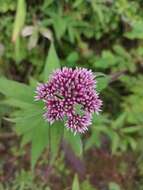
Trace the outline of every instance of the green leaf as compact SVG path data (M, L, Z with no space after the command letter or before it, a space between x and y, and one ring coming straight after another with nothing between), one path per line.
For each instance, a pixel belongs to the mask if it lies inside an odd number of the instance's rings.
M25 0L18 0L16 15L15 20L13 32L12 39L13 42L15 42L20 33L25 21L26 13L26 4Z
M53 16L53 25L57 39L60 40L60 39L65 33L67 25L66 21L63 16L62 18L60 15L56 14Z
M83 3L83 0L77 0L73 3L73 7L76 8L79 6Z
M95 112L93 115L92 123L94 124L94 127L98 126L96 127L101 128L100 126L104 126L105 124L105 126L108 130L108 125L110 125L110 121L107 115L101 114L97 115Z
M115 154L116 153L118 148L120 144L120 139L117 133L116 132L112 132L111 139L112 143L111 146L112 154Z
M105 49L102 53L101 57L98 57L94 64L96 68L98 68L105 69L110 68L115 65L117 64L117 60L115 56L111 51L107 51L107 49L105 52Z
M53 125L48 127L50 127L50 143L51 147L50 145L51 153L51 163L53 162L57 155L60 145L60 143L62 139L64 129L63 127L63 123L61 122L54 122L56 123L52 124Z
M0 92L6 96L7 97L17 100L32 104L36 103L34 101L34 89L29 86L15 81L9 80L5 78L0 78Z
M109 185L109 190L121 190L120 186L117 184L113 182L110 182Z
M49 138L47 137L49 137L48 132L49 134L49 125L41 119L41 122L40 120L38 124L37 122L37 126L34 128L32 142L31 155L31 159L32 169L34 169L34 167L38 159L41 155L41 154L43 151L47 146L49 142Z
M34 79L36 78L30 77L29 81L30 85L31 86L36 89L37 83L38 85L38 80Z
M127 151L128 145L129 143L127 138L126 138L122 139L122 140L120 144L120 148L122 152L123 152Z
M70 25L72 24L70 24L67 29L68 34L70 42L73 43L75 42L76 34L77 36L76 30L74 30L74 28Z
M105 89L108 85L109 83L109 79L111 79L107 76L102 76L104 77L98 77L96 78L97 84L97 88L96 88L98 92L100 92Z
M136 150L137 146L137 142L134 138L130 137L126 137L126 138L128 141L128 143L132 149L132 150Z
M143 39L143 22L142 21L138 21L134 23L132 27L132 30L128 32L125 33L125 37L126 37L133 40L134 39Z
M47 122L45 122L42 116L43 115L43 111L42 107L44 106L35 103L35 105L31 106L27 106L27 108L15 112L14 116L16 117L10 120L14 122L15 122L15 129L18 135L22 135L22 141L21 145L22 147L27 143L31 142L32 143L31 154L31 161L32 169L34 169L34 167L38 159L42 153L42 151L46 148L49 143L49 128L50 128Z
M24 146L32 141L33 134L33 130L31 130L29 131L22 136L22 139L20 145L23 150L23 148Z
M114 45L113 48L114 52L118 55L124 58L125 59L129 60L132 59L131 56L128 51L123 48L122 46L118 45Z
M78 177L78 175L76 173L73 180L72 189L73 190L80 190L79 182Z
M81 138L79 134L74 135L72 132L67 130L66 128L64 132L64 137L65 139L69 144L74 152L77 156L81 156L82 154L83 149L82 144Z
M25 39L20 37L19 35L16 39L14 49L14 53L13 58L15 59L16 63L20 63L23 59L24 60L27 55L26 47L26 43Z
M99 131L93 131L91 136L86 140L85 149L86 150L90 149L91 147L95 145L96 147L100 148L101 144L101 137L100 139L101 135L100 137L101 132Z
M116 129L118 128L118 129L123 127L125 123L125 120L127 116L127 114L123 112L123 113L119 115L119 116L116 120L112 122L112 126L115 130Z
M85 180L81 183L80 184L80 188L83 190L97 190L93 185L92 186L87 178L86 180Z
M49 76L55 69L60 68L59 58L58 57L53 43L51 43L50 47L46 61L44 70L44 74L43 72L44 76L43 77L45 82L47 81Z
M66 62L68 62L68 66L70 64L74 64L75 66L75 64L79 58L79 54L75 51L71 52L68 56L67 55Z
M120 130L124 133L135 133L143 129L142 128L141 126L134 126L132 127L127 127Z
M32 105L32 104L19 100L17 100L12 98L8 98L6 99L1 101L0 104L2 104L13 107L17 108L21 108L22 110L22 108L26 108L31 105Z
M19 117L14 118L16 119L11 120L16 123L15 129L16 131L19 135L23 135L31 130L33 130L38 124L42 120L44 124L44 119L42 117L42 112L44 112L40 110L38 113L38 110L34 109L32 110L31 111L31 112L28 111L26 112L25 113L23 109L19 114Z

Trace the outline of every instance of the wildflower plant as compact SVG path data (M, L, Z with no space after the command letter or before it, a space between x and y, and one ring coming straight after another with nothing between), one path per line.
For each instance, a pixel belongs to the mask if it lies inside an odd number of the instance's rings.
M34 167L42 153L45 149L49 150L49 163L52 164L58 154L60 145L63 139L68 144L77 156L81 156L83 149L81 136L80 134L86 131L92 123L93 113L100 113L102 103L96 90L96 78L92 71L84 68L75 68L75 69L63 67L62 70L54 46L52 42L51 44L44 69L41 74L41 78L44 83L37 85L37 81L33 81L28 85L24 84L4 78L0 78L0 91L5 97L3 104L15 108L8 120L9 121L15 124L14 129L18 135L22 137L21 143L21 147L29 143L31 144L31 166L33 170ZM99 81L97 85L98 89L103 88L103 82ZM71 131L77 133L75 136ZM35 95L35 88L36 90L36 98ZM43 118L44 114L45 121Z
M75 69L63 67L65 68L55 70L51 75L47 83L39 84L36 90L37 94L35 98L37 100L43 100L45 104L45 110L44 117L51 125L55 121L60 120L64 120L65 126L69 129L74 132L84 133L92 123L92 115L94 112L98 114L101 109L102 102L100 99L98 94L95 89L96 87L96 82L95 77L91 71L84 68L77 68Z

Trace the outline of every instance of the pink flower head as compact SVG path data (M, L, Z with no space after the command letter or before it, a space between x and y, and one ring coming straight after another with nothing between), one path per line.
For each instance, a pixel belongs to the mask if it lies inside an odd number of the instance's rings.
M74 132L84 133L88 128L90 124L91 126L92 115L95 111L97 114L100 110L102 103L95 89L96 87L96 81L94 76L91 71L84 68L79 68L73 69L64 67L64 68L56 70L50 77L48 82L44 84L39 84L36 90L37 94L35 98L37 100L42 100L45 102L46 110L44 116L45 119L52 124L54 121L66 119L65 126L70 129ZM77 111L77 106L80 107Z

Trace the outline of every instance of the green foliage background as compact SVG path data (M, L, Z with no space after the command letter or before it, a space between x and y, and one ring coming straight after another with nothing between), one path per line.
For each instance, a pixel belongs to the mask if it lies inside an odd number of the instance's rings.
M83 158L83 152L85 158L89 151L96 149L106 151L112 156L119 156L131 154L134 159L135 166L133 166L137 173L137 178L133 178L130 185L126 184L117 184L108 180L105 184L109 190L130 189L142 190L143 186L143 171L142 158L143 153L142 149L143 137L143 40L143 4L142 0L43 0L1 0L0 5L0 76L0 95L1 100L0 107L0 122L2 127L5 119L13 129L4 127L0 128L1 135L9 130L21 136L21 147L19 151L24 148L27 143L31 143L31 160L32 170L34 170L35 165L46 148L50 154L46 158L51 166L56 162L59 151L63 152L60 147L61 140L64 139L69 144L76 155ZM92 70L96 75L98 83L97 88L103 101L103 112L98 116L94 116L93 123L88 134L82 136L78 135L74 136L63 128L62 123L57 123L49 129L48 124L43 121L42 116L43 111L42 104L34 102L34 91L38 81L46 81L50 73L55 69L62 66L71 67L85 67ZM88 190L96 189L90 185L90 180L84 181L80 184L76 173L71 184L64 184L64 188L70 187L74 190L83 189ZM19 188L23 189L38 188L44 189L44 186L35 188L31 181L28 188L24 185L30 180L28 179L21 188L22 179L18 180L15 175L15 183L13 189ZM20 175L25 176L23 169ZM98 190L103 188L97 185ZM0 170L3 165L0 163ZM90 162L95 162L93 158ZM126 161L124 164L129 165Z

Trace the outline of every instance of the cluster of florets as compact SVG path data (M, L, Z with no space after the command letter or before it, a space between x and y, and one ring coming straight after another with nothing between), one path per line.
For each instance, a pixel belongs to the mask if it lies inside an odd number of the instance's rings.
M65 121L65 126L70 129L74 132L84 133L88 128L91 124L92 116L93 112L97 113L100 111L102 103L100 99L98 94L95 89L96 87L96 82L95 77L91 71L84 68L78 68L74 69L68 68L63 68L61 69L57 69L50 77L48 82L43 84L39 84L36 90L37 95L36 96L36 100L43 100L45 103L45 109L46 107L44 117L51 125L54 121L61 120ZM77 107L81 109L77 111Z

